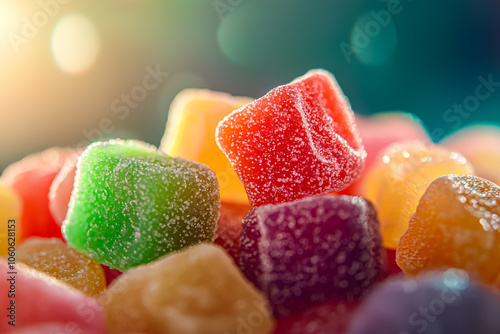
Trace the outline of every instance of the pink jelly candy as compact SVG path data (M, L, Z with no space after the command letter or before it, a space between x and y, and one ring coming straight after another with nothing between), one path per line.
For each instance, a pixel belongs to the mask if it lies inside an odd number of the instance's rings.
M7 317L3 316L0 325L0 333L66 333L97 334L105 332L104 315L102 306L97 299L91 297L52 277L22 264L16 263L14 269L17 274L8 274L13 271L6 260L0 258L0 306L3 313L7 310ZM13 298L9 297L8 291L13 291ZM14 321L15 318L15 327L7 321Z
M263 97L235 111L224 118L217 127L216 136L218 145L226 155L243 183L252 206L287 202L313 195L323 194L344 189L357 179L362 171L366 154L361 143L355 126L353 113L347 100L332 75L324 70L313 70L289 84L275 88Z

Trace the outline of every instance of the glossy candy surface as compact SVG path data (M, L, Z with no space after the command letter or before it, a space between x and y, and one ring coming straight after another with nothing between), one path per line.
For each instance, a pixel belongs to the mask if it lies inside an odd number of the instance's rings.
M385 269L385 252L382 247L378 223L375 210L369 202L359 197L325 195L278 205L267 205L253 209L244 219L241 242L240 265L247 278L266 294L272 305L276 316L288 316L295 312L300 312L314 305L328 302L355 301L364 295L381 277Z
M137 141L112 140L107 142L98 142L89 146L81 156L75 180L75 187L66 220L63 224L64 235L69 245L101 263L124 272L132 267L150 262L169 252L205 241L210 241L214 239L220 204L217 180L214 173L204 165L178 158L168 157L153 147Z
M248 199L244 188L236 173L232 168L229 161L217 145L215 139L215 133L218 122L233 111L253 101L253 99L245 97L234 97L228 94L206 90L186 89L178 94L172 103L169 112L169 117L166 127L165 134L159 149L163 151L168 155L195 161L205 164L214 171L218 179L222 202L248 204Z
M332 75L322 70L314 70L286 85L275 88L263 97L235 111L223 119L218 125L216 136L218 144L228 158L244 185L251 205L255 207L267 204L274 204L292 201L313 195L323 194L344 189L360 176L366 155L356 130L353 113L347 100Z
M130 270L115 280L108 290L102 295L101 299L106 308L108 330L109 334L130 332L137 333L173 334L219 334L224 333L233 334L244 333L265 334L272 333L273 321L266 307L264 298L243 276L230 257L218 246L207 244L201 244L165 257L153 263Z
M381 231L385 248L396 249L400 236L405 232L409 221L417 206L419 200L431 182L441 176L449 174L473 174L473 168L462 155L437 145L416 141L411 142L397 143L390 146L385 150L377 163L370 171L366 178L365 191L365 196L372 201L378 212L381 227Z
M372 334L376 333L393 334L469 334L473 333L490 334L500 333L500 323L497 318L500 313L500 300L499 296L473 282L469 282L467 274L459 270L449 270L443 273L432 273L419 277L415 280L401 277L390 278L383 283L367 298L351 321L352 327L346 334Z
M466 176L448 175L435 180L428 188L420 201L415 214L410 221L408 229L402 237L398 246L397 255L398 264L405 272L413 275L425 270L436 269L445 269L451 267L464 269L475 278L487 284L495 285L500 289L500 263L497 258L500 253L500 187L493 183L475 176Z
M98 263L73 249L61 240L56 238L30 238L18 247L16 255L16 260L21 262L64 282L85 293L92 296L98 296L106 287L106 281L103 269Z

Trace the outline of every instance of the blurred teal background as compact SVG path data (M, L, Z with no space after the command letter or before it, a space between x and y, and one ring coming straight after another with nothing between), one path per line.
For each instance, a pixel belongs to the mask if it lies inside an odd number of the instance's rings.
M500 2L481 0L434 1L428 0L399 1L339 0L134 0L86 1L54 0L28 1L0 0L0 169L25 155L52 146L76 146L94 140L112 137L137 138L158 145L162 136L170 102L179 91L188 87L205 88L258 98L276 86L288 82L312 68L325 68L334 74L356 112L364 115L389 110L409 111L420 117L436 141L461 126L478 122L500 122L500 67ZM124 95L130 95L151 71L161 71L157 87L146 91L146 95L125 105ZM479 77L490 82L487 98L474 100L477 86L481 84ZM460 113L453 109L455 104L468 103L469 109Z

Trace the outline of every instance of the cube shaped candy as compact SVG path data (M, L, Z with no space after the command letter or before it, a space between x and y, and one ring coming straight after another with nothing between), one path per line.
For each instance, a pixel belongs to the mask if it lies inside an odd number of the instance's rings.
M450 267L464 269L475 278L487 284L495 285L500 289L500 263L497 258L500 253L500 187L493 183L475 176L467 176L449 175L438 178L430 185L421 199L407 230L401 238L397 250L397 262L404 272L411 274L416 274L422 271L433 269L446 269Z
M68 214L63 224L63 233L69 245L101 263L121 271L150 262L169 252L204 241L213 241L219 212L220 202L217 180L214 173L204 165L177 158L168 157L153 147L137 141L112 140L107 142L98 142L89 146L80 157Z
M228 255L218 246L211 244L201 244L163 258L150 264L133 269L118 277L101 297L102 302L106 309L108 334L135 333L178 334L236 334L241 333L268 334L272 333L273 321L262 295L247 281Z
M20 241L19 234L19 219L21 208L20 200L15 192L7 187L0 181L0 252L0 256L7 256L9 253L9 246L12 252Z
M218 125L216 135L218 144L230 161L244 185L252 207L287 202L313 195L323 194L344 189L357 179L362 171L366 154L359 138L354 122L354 116L349 104L332 75L325 71L315 70L289 84L274 89L263 97L235 111L223 119Z
M234 97L228 94L206 90L186 89L178 94L172 103L169 112L169 116L164 136L159 149L171 156L199 162L205 164L214 171L218 179L222 202L248 204L248 199L244 188L236 173L232 168L230 163L217 145L215 139L215 132L218 122L233 111L253 101L250 97Z
M380 279L385 269L385 252L382 246L376 213L371 203L359 197L325 195L320 197L312 197L294 202L277 205L267 205L253 209L244 219L241 242L240 265L247 278L266 294L272 305L277 316L286 316L306 309L314 305L327 302L351 302L357 300Z

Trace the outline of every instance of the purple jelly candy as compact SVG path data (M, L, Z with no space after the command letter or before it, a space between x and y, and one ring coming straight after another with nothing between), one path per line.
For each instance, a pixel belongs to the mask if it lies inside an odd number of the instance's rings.
M449 269L445 272L429 272L415 279L406 278L402 276L393 277L387 280L372 293L357 311L351 323L351 329L346 333L353 334L370 334L374 333L395 334L469 334L473 333L490 334L500 334L500 324L498 320L500 313L500 299L498 295L475 283L469 281L468 276L463 270Z
M277 205L267 205L255 208L243 220L241 243L240 264L245 275L252 283L266 294L277 316L286 316L306 309L311 306L329 301L350 302L358 300L371 286L381 278L385 268L385 253L382 246L376 211L370 202L360 197L325 195Z

